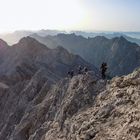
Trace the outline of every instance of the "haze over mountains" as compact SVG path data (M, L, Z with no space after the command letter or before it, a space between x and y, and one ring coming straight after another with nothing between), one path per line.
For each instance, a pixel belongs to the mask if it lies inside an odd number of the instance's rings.
M6 41L9 45L14 45L12 44L18 43L18 42L21 38L26 37L32 34L36 33L41 36L52 35L57 35L59 33L67 33L65 31L51 30L47 30L41 29L43 30L33 31L27 30L23 31L25 30L21 31L16 31L12 33L0 34L0 38Z
M57 46L61 46L73 53L79 55L85 59L85 60L94 65L99 69L100 66L103 61L105 61L108 63L109 67L108 75L112 76L121 75L127 74L131 72L136 68L140 66L139 50L139 46L137 44L138 44L140 43L140 40L125 35L125 31L124 33L113 33L107 32L103 33L97 32L99 33L92 33L77 31L72 31L76 33L68 34L68 33L64 31L52 30L41 30L39 31L19 31L9 34L2 36L5 40L8 40L9 44L12 44L16 42L21 38L29 35L42 43L46 45L50 48L56 48ZM126 34L131 35L140 35L137 33L132 33L126 32ZM89 37L89 36L93 36L94 37ZM136 42L136 44L134 43L132 42ZM101 35L103 36L98 36Z
M92 32L76 31L70 31L54 30L47 30L41 29L43 30L34 31L26 30L16 31L12 33L0 34L0 38L4 40L9 44L12 45L16 43L22 38L30 35L35 33L39 35L40 36L45 36L50 35L54 36L61 33L69 34L74 33L77 35L80 35L86 38L90 37L103 36L104 36L110 39L116 37L124 36L122 37L124 37L129 41L136 43L140 45L140 32L104 32L106 31L100 32L102 31L98 32Z
M92 64L93 64L99 69L102 62L104 61L108 63L109 70L109 74L110 76L121 75L127 74L131 72L136 68L140 66L140 48L137 44L129 42L123 37L116 37L112 39L107 39L107 38L103 36L99 36L92 38L88 38L88 39L81 36L77 36L74 34L59 34L55 36L50 36L42 37L35 34L31 36L35 38L39 41L45 44L50 48L54 48L60 45L67 49L71 52L77 54L81 56L87 61Z

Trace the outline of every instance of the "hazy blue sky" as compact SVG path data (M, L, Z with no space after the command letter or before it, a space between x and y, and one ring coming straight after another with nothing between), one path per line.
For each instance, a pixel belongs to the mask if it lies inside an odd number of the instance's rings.
M0 0L1 7L0 10L0 32L4 32L24 29L28 30L29 29L34 30L43 29L48 29L71 30L91 30L122 31L140 31L140 0Z
M92 21L92 25L96 27L97 29L110 30L118 30L123 31L121 30L134 31L140 31L140 0L87 0L87 2L92 10L92 14L93 16Z

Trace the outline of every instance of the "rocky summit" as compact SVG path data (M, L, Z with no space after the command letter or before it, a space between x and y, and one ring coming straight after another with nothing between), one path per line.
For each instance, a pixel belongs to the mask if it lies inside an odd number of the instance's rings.
M0 73L0 136L0 140L139 140L140 138L140 69L137 69L132 73L126 76L116 77L111 80L102 80L96 68L85 61L79 56L68 53L64 48L60 47L53 49L48 48L34 39L28 37L22 39L19 43L4 49L2 47L3 53L1 54ZM80 74L75 73L72 79L65 74L67 70L74 68L79 64L90 67L90 71Z

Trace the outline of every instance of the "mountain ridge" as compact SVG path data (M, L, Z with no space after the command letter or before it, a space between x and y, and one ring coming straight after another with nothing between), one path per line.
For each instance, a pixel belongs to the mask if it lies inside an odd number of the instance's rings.
M77 54L81 56L87 61L92 64L94 64L98 69L102 63L102 62L106 61L108 63L109 71L109 75L114 76L118 75L122 75L131 73L134 69L140 66L140 58L139 56L140 48L136 43L132 43L125 39L126 38L122 36L120 37L116 37L112 39L107 39L106 37L102 36L98 36L94 38L87 38L87 39L81 36L77 36L74 34L58 34L60 35L52 36L41 37L37 36L32 36L41 42L45 44L50 48L54 48L58 46L62 46L71 52L75 54ZM128 65L128 60L130 64L130 66L128 66Z
M41 30L34 31L26 30L22 30L16 31L12 33L2 34L0 34L0 38L4 39L9 45L12 45L18 42L21 38L32 35L33 34L37 34L43 37L47 35L51 35L54 36L61 33L69 34L72 33L76 34L78 36L82 36L86 38L93 38L97 36L104 36L108 38L109 39L113 39L111 38L123 36L128 40L131 42L134 42L140 45L140 33L138 32L95 32L73 31L67 32L67 31L51 30L47 30L43 29Z
M65 77L66 76L68 71L72 69L76 69L80 65L86 66L92 69L95 69L96 73L98 71L94 66L88 63L79 56L71 54L65 49L61 47L60 46L55 49L50 49L45 46L45 45L30 37L26 37L22 39L18 42L18 43L12 46L6 47L5 48L2 53L1 58L0 69L0 73L2 77L8 76L12 76L11 79L15 79L15 81L19 79L17 78L23 77L23 78L32 76L35 72L41 68L45 68L47 70L53 71L55 74L61 77Z

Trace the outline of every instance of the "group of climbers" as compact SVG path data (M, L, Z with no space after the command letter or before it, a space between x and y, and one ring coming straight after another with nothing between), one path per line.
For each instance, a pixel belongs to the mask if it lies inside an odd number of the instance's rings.
M79 66L77 70L78 72L74 72L74 70L68 71L67 75L68 73L68 77L72 78L73 77L75 73L78 74L86 74L88 72L88 68L86 67L81 68L83 67L81 66Z
M104 61L101 65L100 69L102 77L102 79L106 79L107 63L105 62ZM88 68L86 67L82 68L82 66L79 66L77 70L78 72L76 73L80 74L84 74L88 72ZM75 73L74 70L70 70L72 71L68 71L67 75L68 73L68 77L72 78L73 77Z

